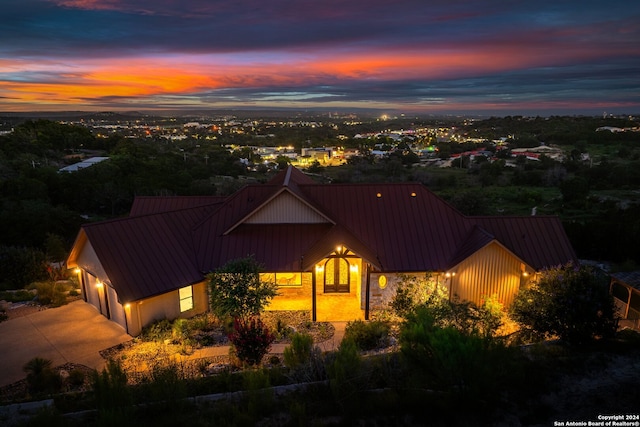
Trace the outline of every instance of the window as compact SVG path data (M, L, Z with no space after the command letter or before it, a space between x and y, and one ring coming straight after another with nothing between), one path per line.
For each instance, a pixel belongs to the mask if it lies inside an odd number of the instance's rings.
M192 286L188 286L179 289L180 312L184 312L193 309L194 306L193 301Z
M260 273L260 281L265 282L276 283L278 287L302 287L302 274L299 272L286 272L284 273Z
M336 293L338 292L345 293L350 293L350 266L348 261L343 257L333 257L328 259L324 266L324 293Z

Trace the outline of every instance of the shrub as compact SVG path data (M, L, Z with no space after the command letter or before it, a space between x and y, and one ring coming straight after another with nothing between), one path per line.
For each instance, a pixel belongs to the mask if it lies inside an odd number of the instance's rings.
M58 284L53 281L48 281L44 282L38 282L34 284L37 291L37 298L39 303L43 305L51 305L57 307L66 304L66 292L63 285Z
M143 329L141 336L143 340L148 341L163 341L169 339L171 335L172 329L172 325L170 321L166 319L164 319L154 323Z
M365 322L361 320L357 320L348 323L345 330L345 336L344 338L353 340L358 349L362 351L371 350L381 347L387 346L389 342L390 327L388 323L383 321L375 320L369 322Z
M284 360L286 365L291 368L295 368L305 363L310 359L313 347L313 338L311 335L303 333L294 333L291 339L291 345L286 347L284 350Z
M21 289L14 291L0 291L0 300L4 300L10 302L16 303L17 302L32 301L34 298L34 294L26 289Z
M44 252L31 248L4 246L0 246L0 289L18 289L27 286L31 283L36 281L45 280L47 277L45 258Z
M362 360L358 353L357 347L353 340L343 339L333 360L329 363L327 368L331 391L338 404L344 408L349 408L350 405L357 405L357 394L364 389L364 381Z
M555 336L572 343L583 343L596 338L612 338L616 330L615 307L613 300L608 290L607 281L604 276L600 277L589 267L577 268L570 264L544 271L538 282L519 292L511 308L511 317L527 331L544 338Z
M34 394L57 391L61 388L62 382L61 378L58 373L52 369L52 360L36 357L27 362L23 367L23 371L28 374L26 377L30 392Z
M131 405L132 401L129 389L127 386L127 376L120 364L113 360L109 360L106 367L100 372L94 371L92 375L92 384L98 411L101 416L122 415L128 412L127 408Z
M232 344L236 357L242 362L252 366L260 364L263 358L268 352L275 337L259 318L255 317L249 319L235 318L233 332L229 335L229 339Z
M506 347L498 341L488 336L481 335L476 331L465 332L451 326L439 327L431 312L424 307L413 312L402 326L400 337L401 353L411 367L416 379L446 391L453 391L465 393L479 393L483 391L490 394L497 390L500 377L508 360Z
M396 316L403 318L417 307L425 304L432 305L438 305L448 300L448 293L446 288L434 281L428 273L424 278L405 275L400 275L400 280L397 285L395 294L390 304L390 308Z

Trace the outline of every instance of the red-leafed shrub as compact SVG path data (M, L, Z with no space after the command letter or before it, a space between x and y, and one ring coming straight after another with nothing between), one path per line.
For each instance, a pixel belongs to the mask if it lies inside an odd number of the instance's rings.
M247 319L239 318L234 319L233 331L229 335L229 339L235 351L236 357L242 362L254 366L259 364L270 349L272 343L275 339L275 335L263 323L258 317L252 317Z

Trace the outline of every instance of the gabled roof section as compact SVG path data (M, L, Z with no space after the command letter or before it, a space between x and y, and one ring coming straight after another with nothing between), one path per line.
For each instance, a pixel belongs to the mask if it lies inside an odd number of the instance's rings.
M252 204L246 203L244 210L238 210L237 220L230 225L223 233L228 235L237 227L243 224L298 224L305 224L326 223L335 224L334 220L329 217L319 208L307 199L301 187L305 185L316 184L313 180L295 168L289 166L266 184L258 186L264 191L262 197L255 199L248 194L252 191L250 187L239 190L237 199L242 203L243 193L247 193L247 200L251 202L256 200L260 201Z
M160 197L136 196L133 203L129 216L135 216L159 213L174 211L184 209L188 209L222 203L227 197L222 196L180 196Z
M328 185L318 184L301 187L310 201L318 205L340 225L350 233L371 253L375 255L374 260L387 271L407 272L416 271L443 271L456 251L459 244L467 235L472 225L463 215L419 183L384 183L380 184L334 184Z
M284 186L290 186L310 184L317 184L313 179L306 175L298 169L290 165L287 168L280 172L269 181L268 180L267 185Z
M283 189L244 219L240 223L255 224L286 223L304 223L308 224L315 223L334 223L330 219L296 195L287 189Z
M303 256L302 270L310 270L315 263L333 253L338 245L343 246L372 265L380 271L383 267L378 259L376 254L372 251L355 236L346 229L339 225L335 225L325 233L322 236Z
M499 242L532 267L538 270L553 267L570 262L578 266L579 262L559 218L554 216L537 216L519 217L499 216L497 217L474 217L470 219L496 237Z
M470 231L466 238L459 246L449 263L448 269L458 264L495 240L495 237L479 226L475 225Z
M211 207L210 206L157 214L132 217L85 225L82 230L90 241L121 302L130 302L171 291L179 287L199 282L204 279L196 264L189 232L191 226L210 211Z

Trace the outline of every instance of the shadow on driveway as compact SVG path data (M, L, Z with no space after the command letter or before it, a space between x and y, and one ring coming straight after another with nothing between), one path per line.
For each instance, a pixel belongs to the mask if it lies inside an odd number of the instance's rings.
M0 323L0 387L19 381L26 376L21 368L32 358L39 357L51 360L54 367L70 362L101 370L107 363L98 352L131 339L122 327L102 316L95 307L80 300L61 307L44 310Z

